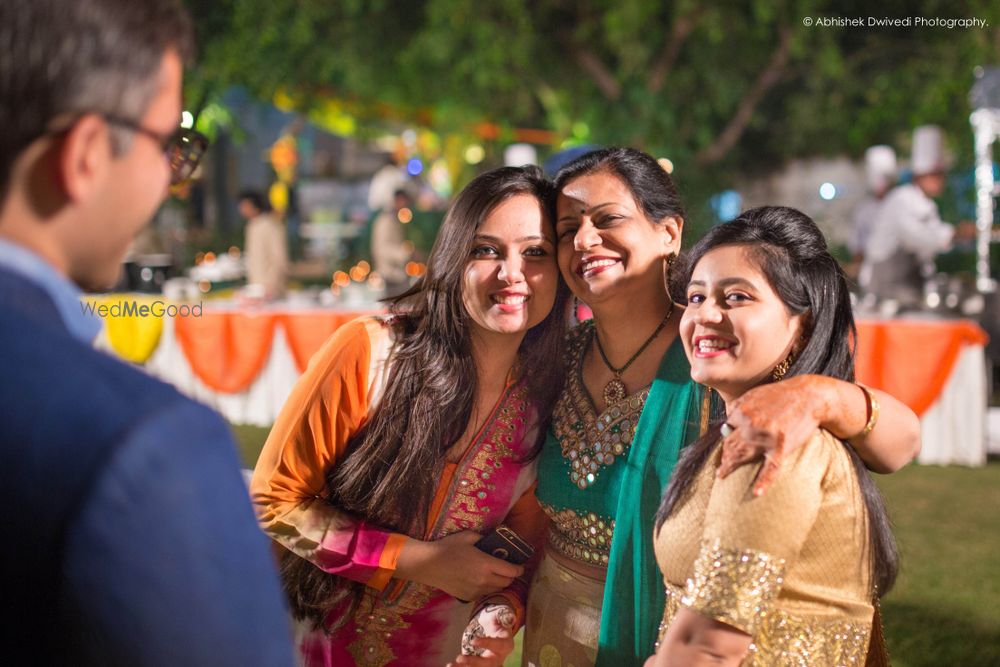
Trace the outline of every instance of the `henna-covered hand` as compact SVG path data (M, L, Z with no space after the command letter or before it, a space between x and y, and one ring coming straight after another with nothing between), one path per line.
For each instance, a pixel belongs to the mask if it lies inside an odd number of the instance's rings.
M516 617L515 610L506 604L486 604L470 621L465 630L462 637L461 653L451 665L471 665L479 667L500 667L507 655L512 652L514 647L513 634Z
M821 423L821 417L827 409L823 394L816 391L815 376L797 376L781 382L761 385L746 392L727 406L727 422L733 429L723 440L722 461L717 475L724 477L740 466L762 460L763 464L754 482L753 493L760 496L773 482L785 457L808 441Z
M764 463L755 481L754 491L758 496L773 482L784 458L807 441L818 427L849 443L870 470L881 473L893 473L915 458L920 449L920 418L906 405L884 392L873 390L880 405L878 424L870 433L863 430L870 416L866 392L853 383L826 376L805 375L753 388L727 406L727 421L735 431L724 440L720 476L725 476L738 466L764 458Z

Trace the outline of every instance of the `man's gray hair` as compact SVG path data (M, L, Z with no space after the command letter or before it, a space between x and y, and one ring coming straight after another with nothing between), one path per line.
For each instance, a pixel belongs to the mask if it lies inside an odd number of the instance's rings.
M186 62L193 58L193 35L190 19L178 0L0 0L0 202L4 199L14 162L22 151L46 133L63 129L72 122L74 116L86 113L105 113L139 121L161 85L157 75L165 52L173 47ZM126 129L114 128L113 149L119 153L126 150L132 133Z

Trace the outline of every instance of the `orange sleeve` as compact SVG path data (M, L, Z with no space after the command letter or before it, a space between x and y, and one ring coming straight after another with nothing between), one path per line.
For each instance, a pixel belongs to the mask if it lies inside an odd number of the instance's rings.
M263 531L286 548L326 571L382 589L391 578L399 551L405 538L366 523L332 506L324 500L327 471L343 457L347 442L368 417L373 337L389 335L377 319L363 318L348 323L339 328L315 355L286 402L263 448L251 482L251 493Z

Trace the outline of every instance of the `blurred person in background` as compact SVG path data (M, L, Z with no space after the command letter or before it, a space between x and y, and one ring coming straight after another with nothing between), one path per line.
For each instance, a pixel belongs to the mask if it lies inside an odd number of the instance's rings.
M407 246L405 226L413 218L412 201L407 191L400 189L395 192L391 204L380 211L377 215L372 226L371 251L374 270L385 280L385 297L395 297L409 287L409 278L406 272L406 264L412 256L412 248Z
M848 248L851 254L851 261L847 269L849 276L858 280L859 284L863 287L867 284L867 277L859 275L864 258L864 252L881 205L888 193L897 181L897 164L895 151L891 147L884 145L876 145L868 148L865 153L864 163L865 167L866 193L864 197L856 206L853 213L853 228L848 243Z
M967 221L954 225L942 222L935 198L942 196L946 183L946 159L943 133L940 127L928 125L914 129L911 163L913 182L898 186L890 191L880 207L866 245L862 272L867 284L866 290L880 301L891 300L903 308L918 308L922 305L924 283L935 274L934 259L936 255L950 249L955 241L975 239L976 226Z
M406 186L409 180L405 169L402 165L405 161L401 148L395 153L385 155L385 164L375 172L370 182L367 197L367 204L370 212L375 213L381 210L391 207L394 199L395 193Z
M163 201L169 183L187 180L208 144L204 137L180 128L182 63L192 53L192 28L180 2L161 0L0 0L0 359L0 514L6 545L0 556L0 577L7 617L0 630L5 664L160 666L276 666L292 664L291 644L275 568L253 516L229 427L217 414L131 366L91 347L101 320L84 314L80 288L101 289L115 283L126 249Z
M238 207L240 215L247 220L243 253L246 269L247 295L268 300L280 299L285 293L287 285L289 262L286 231L283 223L275 217L269 202L264 194L255 190L246 190L239 194Z

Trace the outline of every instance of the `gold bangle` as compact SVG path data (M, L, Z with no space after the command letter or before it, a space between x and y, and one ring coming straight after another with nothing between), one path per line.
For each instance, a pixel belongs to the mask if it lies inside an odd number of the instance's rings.
M880 406L873 392L867 387L861 384L855 384L864 392L866 403L866 409L867 421L863 429L856 435L849 439L864 438L870 434L878 422Z

